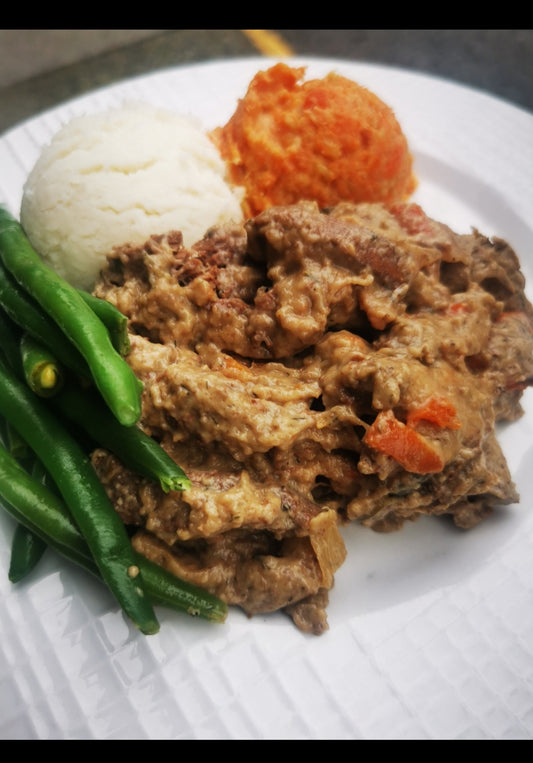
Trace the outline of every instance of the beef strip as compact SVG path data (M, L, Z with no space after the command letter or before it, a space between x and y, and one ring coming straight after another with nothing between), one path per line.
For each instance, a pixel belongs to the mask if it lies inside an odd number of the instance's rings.
M324 211L307 202L268 210L243 224L212 229L192 249L184 249L180 233L152 237L143 247L123 246L112 253L94 291L127 314L132 348L127 360L144 384L141 425L184 468L193 483L190 490L165 494L156 484L128 472L115 456L98 449L92 461L118 512L134 532L133 543L139 551L176 574L211 591L250 614L284 610L300 629L319 634L327 628L327 598L346 553L342 537L342 524L351 520L378 531L395 530L423 515L447 515L461 528L471 528L496 508L519 500L496 435L496 422L520 417L523 391L533 382L533 315L516 255L505 242L488 240L476 231L463 236L427 217L418 205L342 204Z

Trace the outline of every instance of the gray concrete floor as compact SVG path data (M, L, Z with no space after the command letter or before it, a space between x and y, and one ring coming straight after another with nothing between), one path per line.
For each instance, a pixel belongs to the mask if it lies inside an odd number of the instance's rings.
M365 61L396 66L444 77L488 92L533 112L533 30L267 30L254 30L263 33L256 38L240 30L13 30L0 30L0 133L25 119L75 96L125 78L172 66L214 59L266 54L276 51L275 42L283 44L289 53Z
M96 56L143 41L166 30L41 30L37 29L23 30L9 30L0 30L0 88L6 87L83 61Z

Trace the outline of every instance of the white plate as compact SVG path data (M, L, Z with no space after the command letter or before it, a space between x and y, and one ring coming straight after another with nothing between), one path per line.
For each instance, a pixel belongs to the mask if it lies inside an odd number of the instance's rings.
M502 430L500 438L522 498L520 504L501 511L470 532L458 532L435 519L420 521L395 534L381 535L352 526L345 532L349 559L337 574L329 609L329 631L320 637L302 635L282 614L248 619L236 609L221 627L162 611L160 634L145 638L131 629L105 590L79 570L50 553L30 580L14 587L7 580L12 520L0 516L0 738L30 739L529 739L533 737L533 506L530 473L533 463L533 411L531 390L525 396L526 416ZM532 295L533 271L531 212L533 208L533 115L489 95L442 80L386 67L324 59L291 59L293 65L308 64L308 75L322 76L333 69L371 88L394 108L413 151L420 183L415 197L431 215L466 233L473 225L486 234L504 237L517 249ZM210 63L168 70L122 82L65 104L26 122L0 137L0 199L17 215L24 181L40 150L62 123L84 111L102 109L126 99L139 99L197 115L208 129L227 120L255 72L273 63L261 58Z

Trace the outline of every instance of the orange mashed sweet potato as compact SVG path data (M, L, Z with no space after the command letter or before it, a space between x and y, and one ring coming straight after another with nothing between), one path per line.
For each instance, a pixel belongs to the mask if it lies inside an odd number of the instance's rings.
M390 203L405 200L416 188L412 158L406 139L392 109L372 92L351 80L332 72L323 78L303 81L305 67L296 68L280 63L256 74L227 124L214 130L210 135L227 164L231 181L245 188L243 210L246 216L254 216L270 206L291 204L303 200L315 201L323 208L345 201Z

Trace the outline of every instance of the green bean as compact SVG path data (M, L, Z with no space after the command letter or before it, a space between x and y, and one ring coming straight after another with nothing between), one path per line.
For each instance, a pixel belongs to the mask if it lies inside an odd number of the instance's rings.
M159 482L164 491L176 490L181 491L190 487L190 481L184 472L159 444L136 425L125 427L110 417L94 390L81 390L73 384L68 384L54 398L53 403L56 408L71 421L80 427L99 445L114 453L124 465L139 474Z
M16 521L20 526L24 527L35 535L40 538L42 542L55 551L61 556L73 562L77 565L82 567L100 580L103 580L97 566L88 552L88 548L85 544L83 551L78 551L75 546L70 546L64 545L58 542L55 536L49 535L41 529L40 524L35 524L22 512L16 507L5 500L0 493L0 507ZM77 534L80 540L81 535Z
M14 325L7 315L0 308L0 334L1 338L0 347L0 354L11 370L21 378L23 374L19 341ZM0 417L0 440L9 451L18 459L24 459L31 455L31 452L27 445L17 432L5 419Z
M46 542L38 535L23 524L18 523L15 528L12 540L10 563L8 574L10 582L15 583L19 582L27 576L36 566L42 557L47 547Z
M18 510L16 520L23 520L23 524L39 534L55 538L55 542L60 546L68 546L81 553L87 554L87 545L83 539L61 497L55 493L46 485L28 472L4 447L0 447L0 494L4 501Z
M31 461L33 457L33 453L24 439L20 436L18 432L4 417L0 417L0 442L11 454L15 458L20 462L27 461Z
M26 385L15 377L4 364L0 361L0 412L26 441L51 475L88 545L105 581L125 611L143 633L155 633L160 627L142 587L142 577L132 577L131 573L136 567L130 541L123 523L113 507L87 456L50 411L44 401L36 397Z
M63 365L82 377L90 378L90 370L84 358L72 344L65 334L49 316L45 314L39 304L28 295L10 275L0 259L0 303L7 317L21 329L48 347Z
M131 351L131 345L128 332L128 319L116 306L83 290L77 291L87 304L106 326L114 347L120 355L125 356Z
M20 329L0 307L0 352L4 357L11 370L21 377L23 372L20 354Z
M24 332L20 341L20 351L24 376L31 390L39 396L47 398L58 393L64 382L64 373L61 365L50 351L28 334Z
M36 531L31 525L22 521L17 524L13 536L11 550L10 568L8 574L9 580L14 583L20 582L35 568L49 545L47 541L38 530ZM50 488L50 477L39 460L34 457L30 459L26 459L28 467L23 462L22 466L31 474L33 479ZM53 485L56 497L58 495L57 490ZM26 446L27 451L31 449ZM36 496L37 501L40 496Z
M23 470L4 448L0 448L0 489L1 505L14 519L37 535L58 553L82 567L101 580L102 576L94 561L89 548L62 499L44 484ZM179 579L133 550L133 559L143 578L145 590L154 604L193 615L217 623L223 623L227 616L227 605L209 592Z
M155 604L175 610L181 610L192 616L202 618L217 623L222 623L226 620L228 608L226 603L208 592L198 587L181 580L149 560L138 554L138 562L147 590Z
M15 528L12 540L10 564L8 575L9 580L14 583L19 582L33 570L45 552L47 545L45 541L31 529L19 522ZM31 448L17 435L18 440L17 447L13 448L10 430L8 440L4 442L9 453L16 459L18 463L27 464L34 471L33 466L39 462L32 458ZM18 443L22 443L21 447Z
M47 547L44 541L23 525L18 524L15 528L12 540L10 565L8 575L10 582L18 582L35 567ZM13 428L2 416L0 420L0 442L13 458L19 462L26 462L31 463L33 454L27 444ZM2 335L2 342L3 348L10 337L9 332ZM11 349L16 354L16 346Z
M140 383L130 367L113 346L106 327L85 302L76 289L58 275L52 268L47 266L30 244L21 226L5 208L0 205L0 258L11 275L58 325L86 360L95 383L112 412L123 425L131 425L137 422L141 414Z
M33 455L25 440L21 438L17 430L8 422L4 420L2 422L2 434L1 438L5 446L14 457L20 462L30 460Z

